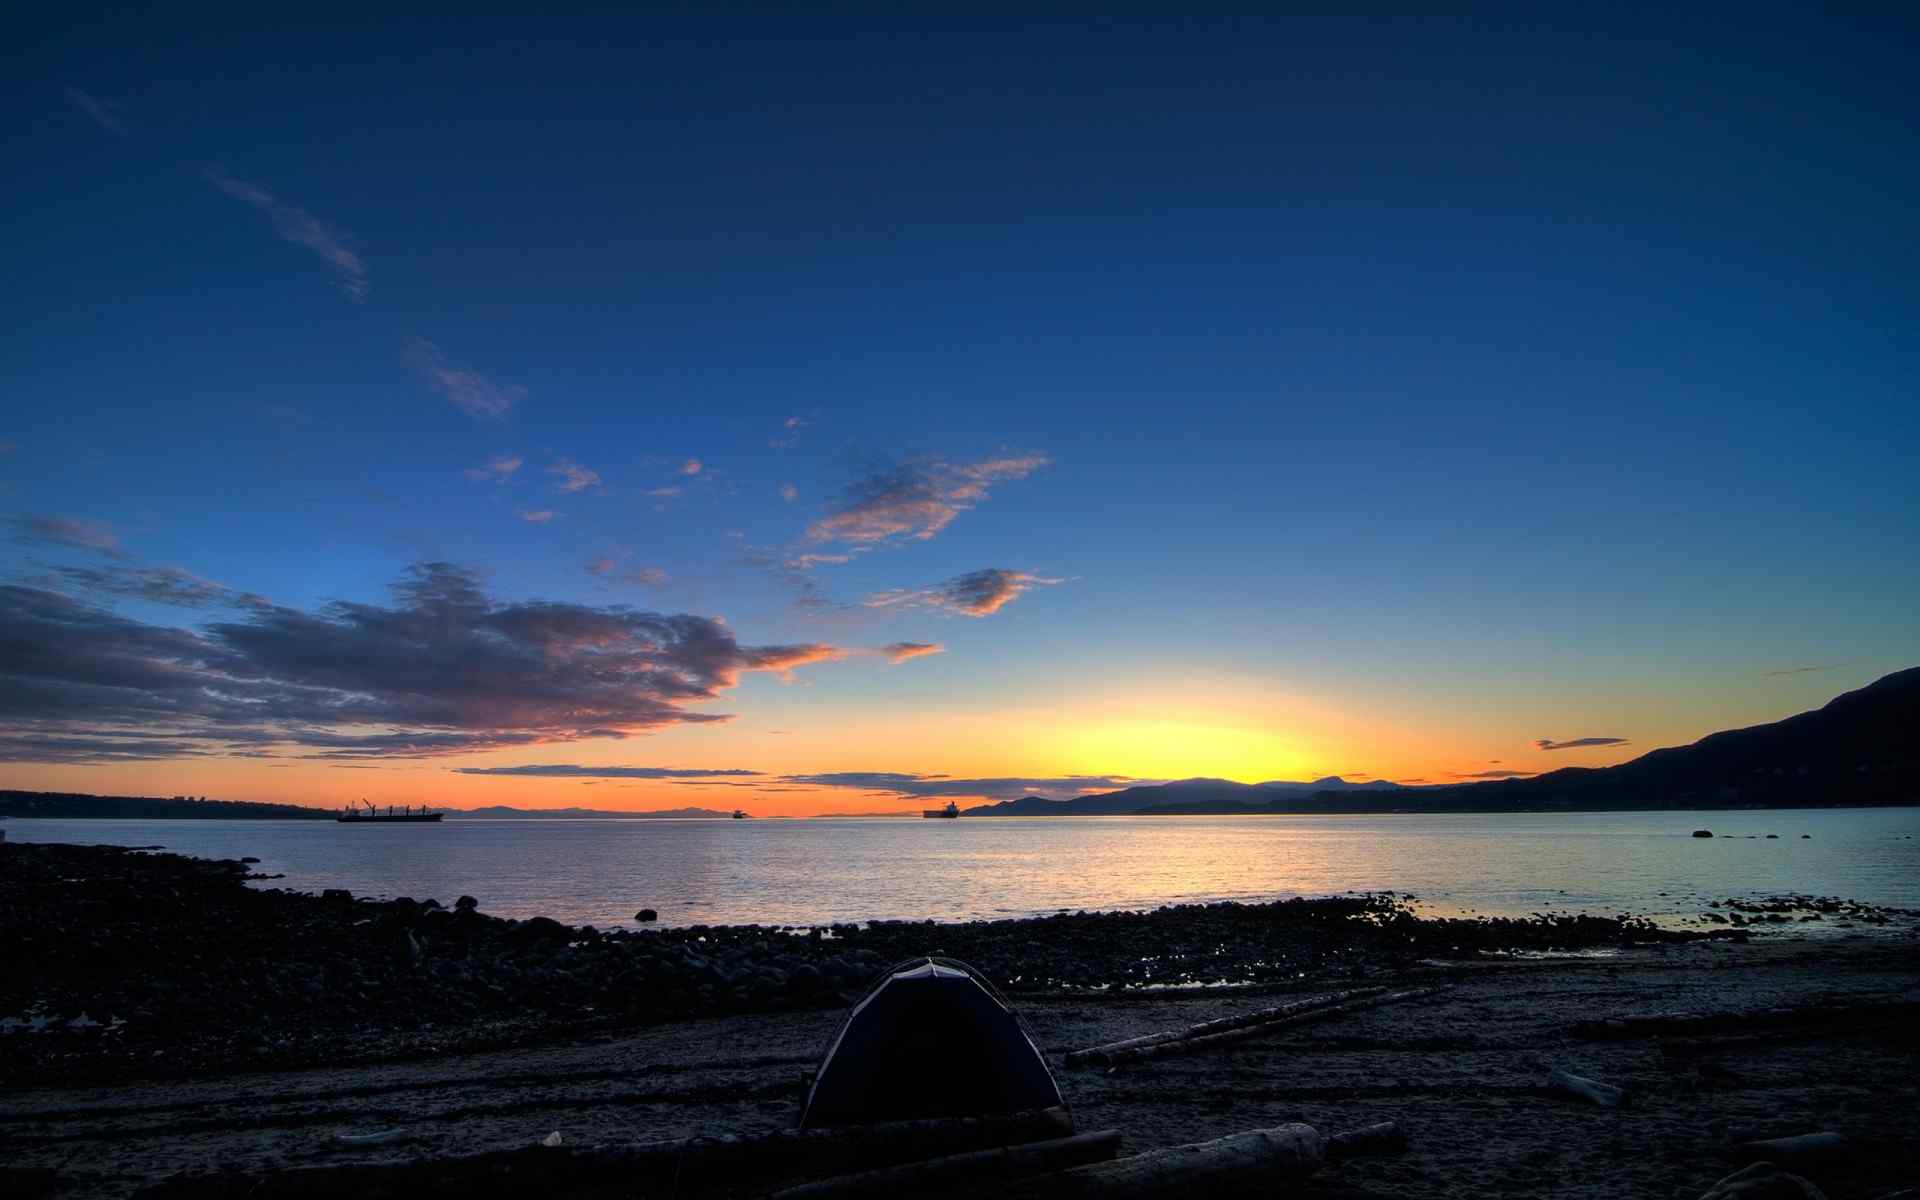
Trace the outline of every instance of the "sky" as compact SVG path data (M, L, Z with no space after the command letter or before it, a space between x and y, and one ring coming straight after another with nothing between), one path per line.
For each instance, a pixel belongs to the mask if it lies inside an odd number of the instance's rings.
M1079 794L1143 780L1368 778L1438 783L1598 764L1806 709L1920 659L1920 246L1912 224L1920 189L1920 18L1901 6L1341 8L764 8L717 5L521 15L415 8L131 12L62 5L20 15L5 54L0 343L0 787L285 801L734 809L765 815L905 811L929 799Z

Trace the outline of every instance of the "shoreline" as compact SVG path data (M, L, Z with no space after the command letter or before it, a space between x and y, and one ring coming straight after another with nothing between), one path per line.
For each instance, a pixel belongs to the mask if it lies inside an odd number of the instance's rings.
M1302 1196L1416 1200L1451 1196L1692 1197L1743 1163L1728 1157L1735 1141L1834 1128L1871 1149L1817 1179L1834 1198L1875 1196L1920 1177L1920 1109L1910 1103L1913 1029L1884 1023L1783 1031L1733 1021L1723 1049L1674 1057L1649 1040L1587 1041L1572 1032L1584 1022L1618 1015L1920 1002L1920 914L1903 914L1876 934L1815 938L1673 933L1615 920L1445 921L1416 918L1387 897L1218 905L951 925L904 921L796 932L755 926L610 933L429 906L249 888L247 864L113 848L0 843L0 905L31 920L0 926L9 960L31 967L0 979L10 1004L36 988L54 1007L134 1001L160 1025L0 1034L0 1133L19 1194L120 1200L170 1178L188 1194L244 1195L296 1167L395 1162L532 1145L556 1131L572 1146L791 1129L805 1092L802 1083L867 977L910 953L953 953L988 972L1032 1031L1083 1129L1120 1128L1129 1153L1298 1120L1333 1130L1392 1119L1409 1135L1406 1155L1346 1162L1303 1187ZM1365 983L1404 985L1451 982L1445 995L1116 1073L1065 1068L1068 1051ZM1544 1083L1553 1065L1629 1089L1631 1107L1606 1112L1556 1096ZM420 1008L464 995L464 1013ZM1004 973L1021 964L1054 964L1050 972Z
M0 842L0 900L16 917L0 930L0 955L16 967L0 983L0 1082L21 1085L65 1077L98 1081L398 1059L666 1024L698 1016L843 1009L881 969L916 955L948 955L973 963L1009 995L1216 991L1397 976L1433 963L1463 965L1516 956L1662 951L1703 942L1745 943L1755 930L1827 921L1815 908L1898 935L1920 932L1920 914L1802 896L1762 905L1733 901L1707 930L1670 930L1638 917L1549 914L1529 918L1420 916L1393 894L1177 905L962 922L888 921L806 927L750 924L595 929L537 917L516 920L486 915L474 899L357 898L340 889L315 894L272 887L246 863L119 847Z

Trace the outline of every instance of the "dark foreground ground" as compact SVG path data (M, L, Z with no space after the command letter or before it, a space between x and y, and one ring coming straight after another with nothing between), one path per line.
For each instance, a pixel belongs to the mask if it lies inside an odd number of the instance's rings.
M117 1033L88 1029L4 1035L9 1077L0 1098L0 1191L123 1197L180 1171L262 1171L531 1145L557 1130L569 1145L790 1129L810 1070L840 1017L840 990L857 988L873 966L916 952L950 952L1031 982L1013 1000L1055 1068L1080 1129L1119 1128L1130 1152L1300 1120L1332 1132L1390 1118L1407 1130L1409 1151L1330 1168L1303 1195L1695 1197L1746 1160L1730 1153L1736 1141L1830 1129L1855 1139L1854 1154L1803 1169L1834 1197L1880 1197L1920 1182L1920 1091L1913 1023L1868 1021L1781 1028L1723 1026L1708 1040L1581 1040L1574 1023L1614 1015L1920 1000L1920 942L1895 925L1815 940L1671 940L1607 921L1575 925L1417 922L1378 900L1169 910L1157 914L968 926L891 925L816 939L764 931L683 931L585 939L471 915L397 917L393 907L247 891L234 868L159 855L6 845L0 866L3 1014L135 1013ZM1355 979L1457 983L1435 1000L1375 1009L1209 1053L1104 1072L1065 1070L1065 1051L1337 987ZM1244 989L1109 988L1154 951L1201 974L1266 978ZM1609 1111L1555 1096L1541 1085L1554 1066L1628 1088L1630 1107ZM694 1018L664 1002L625 1001L608 1014L596 1002L641 971L666 995L743 1011ZM1580 943L1609 957L1528 959L1479 952L1509 939L1523 945ZM463 985L484 995L469 1013L428 1019L437 1000ZM561 999L536 1004L535 993L562 975L578 979ZM392 1132L396 1140L353 1148L337 1135ZM515 995L496 959L538 983ZM309 1003L302 983L316 970L322 989Z

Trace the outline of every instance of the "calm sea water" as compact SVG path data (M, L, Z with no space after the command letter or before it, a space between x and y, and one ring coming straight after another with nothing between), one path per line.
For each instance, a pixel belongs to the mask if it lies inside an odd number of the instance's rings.
M488 913L598 925L630 924L637 908L655 907L664 923L812 924L885 918L957 920L1222 899L1256 900L1357 891L1413 892L1424 912L1518 915L1536 911L1638 913L1667 919L1698 914L1706 900L1805 892L1920 909L1920 809L1579 814L1144 818L967 818L959 820L460 820L422 826L343 826L333 822L11 819L0 823L9 840L146 845L211 857L257 856L263 872L285 874L274 886L451 901L471 893ZM1712 841L1688 836L1695 828L1713 829Z

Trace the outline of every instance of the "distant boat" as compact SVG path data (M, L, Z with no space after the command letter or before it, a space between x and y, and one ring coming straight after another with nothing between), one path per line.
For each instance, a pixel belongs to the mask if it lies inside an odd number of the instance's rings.
M749 819L749 815L743 810L735 809L732 814L732 819L739 820Z
M416 808L409 806L389 806L383 811L363 799L359 802L367 807L363 810L349 806L336 816L336 821L342 823L412 823L441 822L443 813L429 811L425 805Z
M923 818L932 819L951 819L960 817L960 811L955 802L951 802L943 808L923 810Z

